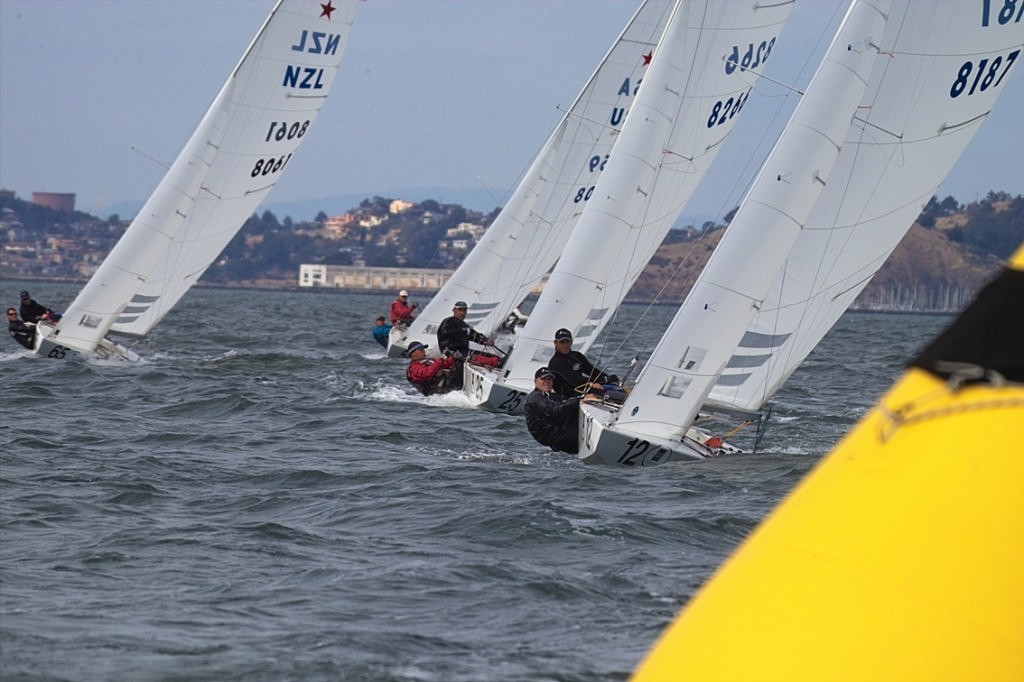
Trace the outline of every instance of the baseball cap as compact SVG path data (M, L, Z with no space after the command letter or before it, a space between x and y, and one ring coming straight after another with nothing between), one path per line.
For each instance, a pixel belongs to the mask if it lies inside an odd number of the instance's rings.
M564 339L572 340L573 337L571 332L565 328L560 328L555 332L554 339L556 341Z
M408 292L405 290L401 290L399 293L399 297L406 297L408 296Z
M548 378L555 378L555 374L547 367L540 367L535 373L535 379Z
M464 301L460 300L455 302L453 309L461 308L464 309L468 309L468 304Z
M24 290L20 292L20 297L21 299L25 299L30 298L30 295L28 291Z
M428 346L418 341L414 341L407 346L406 354L411 355L414 351L419 350L427 350Z

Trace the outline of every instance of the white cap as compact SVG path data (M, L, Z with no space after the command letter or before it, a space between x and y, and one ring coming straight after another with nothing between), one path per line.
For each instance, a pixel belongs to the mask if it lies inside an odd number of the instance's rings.
M404 296L408 296L408 292L406 290L402 290L398 293L400 297Z

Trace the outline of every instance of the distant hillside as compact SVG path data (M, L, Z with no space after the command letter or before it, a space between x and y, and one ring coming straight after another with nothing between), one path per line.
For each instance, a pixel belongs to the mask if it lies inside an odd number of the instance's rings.
M875 277L855 301L853 308L936 312L961 310L981 286L995 274L1015 247L1024 242L1024 197L1011 198L1001 193L993 193L985 200L961 208L951 197L941 202L934 199ZM681 302L706 263L724 231L724 226L700 236L663 244L630 293L628 300L677 304ZM930 228L922 227L921 221L930 224Z
M499 212L495 209L486 214L430 199L414 203L376 196L331 218L321 210L312 221L294 222L289 215L280 220L270 209L253 215L202 278L203 283L294 286L301 263L336 265L359 264L388 267L456 268ZM901 244L854 304L857 308L924 311L954 311L961 310L979 288L1024 241L1024 195L1012 197L1003 192L990 192L986 199L962 206L952 197L931 199ZM86 279L121 235L129 222L114 214L102 220L81 212L65 213L20 200L10 192L0 192L0 271L8 277L40 279ZM672 229L626 300L677 304L682 301L713 251L725 228L707 221L708 231L699 235L690 229Z

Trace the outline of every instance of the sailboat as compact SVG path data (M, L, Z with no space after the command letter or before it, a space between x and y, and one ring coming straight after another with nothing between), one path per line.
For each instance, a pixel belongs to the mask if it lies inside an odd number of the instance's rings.
M1021 28L985 24L975 5L903 0L862 2L854 1L818 72L724 236L621 406L588 403L581 407L580 457L584 462L647 466L679 459L701 459L725 452L722 441L693 430L699 410L754 416L812 350L895 248L991 110L1021 49Z
M221 89L182 152L110 253L56 324L41 324L37 329L36 354L62 359L71 351L99 359L139 360L136 352L106 337L110 331L141 337L148 333L198 280L280 178L308 133L333 85L352 28L356 0L279 0Z
M590 196L645 73L651 54L673 8L668 0L645 0L627 23L541 149L508 202L481 239L441 289L407 328L395 325L389 338L388 357L402 356L410 341L433 339L442 320L450 315L455 301L469 302L466 323L492 337L555 263Z
M756 72L770 57L777 37L789 15L791 3L745 3L698 1L676 1L670 20L654 52L651 65L591 197L543 291L502 368L494 370L467 363L462 388L473 404L499 412L522 413L525 395L532 390L534 372L552 356L554 332L563 326L572 332L579 350L586 351L613 315L693 193L732 128L757 78Z

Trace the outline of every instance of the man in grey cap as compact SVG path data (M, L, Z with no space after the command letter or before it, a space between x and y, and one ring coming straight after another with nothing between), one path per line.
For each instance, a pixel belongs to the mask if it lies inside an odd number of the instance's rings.
M565 399L553 390L555 375L548 367L541 367L535 373L535 388L528 396L524 406L527 427L531 435L536 441L557 451L573 454L578 453L579 403L583 396L579 395Z

